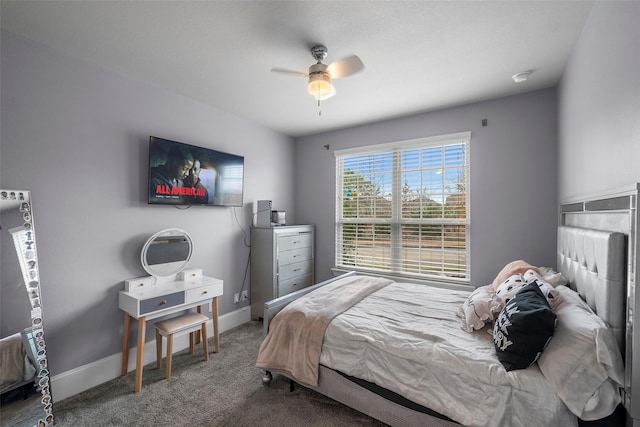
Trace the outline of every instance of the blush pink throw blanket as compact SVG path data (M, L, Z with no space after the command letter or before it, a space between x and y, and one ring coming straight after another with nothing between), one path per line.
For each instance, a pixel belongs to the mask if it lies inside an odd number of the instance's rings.
M388 285L394 281L377 277L361 276L352 276L341 279L315 290L292 302L276 315L269 326L269 331L259 350L256 366L269 371L284 374L303 385L313 387L318 385L318 368L324 332L331 320L368 295Z

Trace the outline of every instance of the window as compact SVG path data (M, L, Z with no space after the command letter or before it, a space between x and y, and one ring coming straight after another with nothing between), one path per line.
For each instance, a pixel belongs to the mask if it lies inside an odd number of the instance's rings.
M336 266L382 273L433 279L469 281L469 152L470 132L457 134L336 151Z

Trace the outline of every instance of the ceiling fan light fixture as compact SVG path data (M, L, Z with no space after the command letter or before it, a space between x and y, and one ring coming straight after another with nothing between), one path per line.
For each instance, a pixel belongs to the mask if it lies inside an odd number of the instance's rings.
M334 89L331 83L328 75L323 72L321 73L316 73L309 75L308 89L308 93L315 98L321 100L327 99L335 93Z

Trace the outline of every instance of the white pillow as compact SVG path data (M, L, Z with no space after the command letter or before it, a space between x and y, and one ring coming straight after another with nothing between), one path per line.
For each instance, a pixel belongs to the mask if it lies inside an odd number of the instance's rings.
M483 327L487 321L493 321L495 313L499 313L503 306L498 301L491 285L487 285L475 289L469 297L463 304L459 310L458 314L463 320L461 328L467 332L472 332Z
M611 391L624 383L624 372L622 356L612 331L603 320L598 317L580 297L577 293L565 286L559 286L555 288L561 294L561 301L556 305L557 326L553 337L537 361L541 371L556 394L576 416L584 420L592 420L606 417L612 413L620 402L619 394L615 392L613 398Z
M565 277L560 273L549 267L538 267L539 272L542 278L554 288L561 285L567 285L567 281Z

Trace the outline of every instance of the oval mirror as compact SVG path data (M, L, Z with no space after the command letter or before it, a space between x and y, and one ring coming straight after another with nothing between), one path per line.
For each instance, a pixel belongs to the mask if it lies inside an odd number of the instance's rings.
M157 277L167 277L176 275L186 267L191 257L193 248L191 238L186 231L176 228L171 228L160 231L149 238L142 249L141 260L143 267L148 274Z

